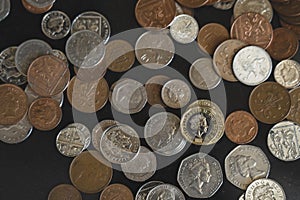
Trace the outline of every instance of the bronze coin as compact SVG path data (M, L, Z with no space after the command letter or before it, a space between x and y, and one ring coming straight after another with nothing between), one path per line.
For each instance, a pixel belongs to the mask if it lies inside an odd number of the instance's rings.
M297 36L298 40L300 40L300 24L299 26L290 24L281 19L280 18L280 23L282 27L286 28L294 32Z
M285 3L272 2L272 5L275 11L276 11L281 15L289 17L293 17L300 16L300 1L298 0L290 0L288 1L283 2Z
M210 1L208 0L191 0L193 1L189 0L177 0L177 2L186 7L191 8L197 8L205 5Z
M176 10L175 1L173 0L166 0L162 1L152 0L139 0L136 5L135 10L135 14L137 21L142 27L149 28L151 27L156 28L166 28L173 20L176 15Z
M202 49L206 52L212 56L215 50L221 43L230 38L229 35L228 31L223 25L215 23L209 23L202 27L199 32L198 35L197 41L201 49Z
M296 34L292 31L288 29L284 28L278 28L273 31L273 39L267 49L268 52L273 59L280 61L282 60L291 58L295 56L298 50L299 46L299 42Z
M33 61L29 67L27 76L29 87L30 85L31 89L39 95L44 97L48 97L56 95L64 91L69 83L70 77L70 72L66 63L52 55L46 55L38 58Z
M87 82L82 81L75 76L71 79L69 86L67 90L67 97L70 103L73 107L79 111L86 113L93 113L98 111L103 107L104 107L108 99L109 89L109 87L105 79L103 78L99 80L95 81Z
M282 16L281 14L280 18L285 21L291 24L296 25L300 25L300 16L294 17L290 17Z
M29 108L28 115L29 120L33 127L39 130L44 131L48 131L53 129L57 127L61 120L62 116L62 111L57 101L51 98L40 98L38 99L37 99L31 104Z
M59 185L58 185L51 190L48 196L48 200L61 200L65 199L72 200L82 200L82 197L80 193L74 186L67 184L61 184Z
M1 95L0 102L0 125L11 125L16 124L26 115L27 109L27 97L24 91L19 87L15 85L11 84L3 84L1 85L0 86L0 97Z
M268 20L263 16L257 13L246 13L236 18L232 25L231 30L231 38L236 39L243 41L248 44L253 45L255 45L263 48L267 48L271 41L273 37L273 30L272 26Z
M170 80L170 78L166 76L162 75L157 75L152 77L146 82L145 87L147 94L147 99L149 104L153 106L161 106L166 107L166 106L163 102L162 98L161 97L161 91L163 86L166 82Z
M297 123L300 124L300 87L299 87L289 91L289 92L291 99L291 109L289 115L288 114L287 119Z
M46 7L42 8L35 7L30 4L25 0L22 0L22 3L25 9L31 13L36 14L41 14L46 12L50 10L53 6L53 4L50 5Z
M86 193L91 194L97 193L104 189L110 182L112 178L113 171L110 163L103 158L99 152L95 151L85 151L80 154L74 158L70 166L69 171L70 180L75 187L82 192Z
M249 113L245 111L235 111L228 116L225 122L225 133L228 139L237 144L245 144L249 143L254 140L258 132L258 124L255 118Z
M105 188L101 194L100 199L101 200L116 200L114 199L123 200L133 200L134 198L132 193L130 189L126 186L122 184L112 184Z
M275 82L266 82L257 86L252 92L249 99L249 105L251 112L257 120L267 124L274 124L279 122L286 118L291 108L291 99L289 94L287 90L282 86Z

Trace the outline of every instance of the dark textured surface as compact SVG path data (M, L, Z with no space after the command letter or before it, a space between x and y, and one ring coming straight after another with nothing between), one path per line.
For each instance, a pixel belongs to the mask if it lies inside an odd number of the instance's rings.
M19 199L32 200L41 200L46 199L49 192L55 185L63 183L70 183L68 171L72 159L64 157L57 152L55 145L55 138L60 129L73 122L72 111L69 102L65 99L63 107L63 119L59 126L54 130L50 132L41 132L34 130L31 136L23 143L16 145L8 145L0 142L0 200L15 200ZM108 1L102 0L57 0L52 10L61 10L68 14L72 21L79 14L84 11L93 10L98 11L108 18L112 28L112 35L131 29L139 27L134 16L134 9L136 0L112 0ZM41 39L47 41L53 48L64 50L66 39L54 41L43 35L40 27L40 23L43 15L35 15L28 12L22 7L20 0L12 0L12 9L9 17L0 23L0 50L10 46L18 45L25 40L35 38ZM295 200L299 199L300 193L300 161L291 162L287 163L280 161L271 155L267 147L266 142L267 134L271 126L259 123L259 133L257 137L251 144L261 147L271 162L271 167L270 178L274 179L280 183L286 191L287 199L291 200ZM243 85L239 83L232 83L224 82L226 90L226 98L222 97L216 99L217 104L227 103L227 115L233 111L243 109L249 111L248 104L248 98L252 88ZM195 10L196 18L199 23L200 27L209 22L217 22L222 24L229 28L232 11L220 11L210 7L205 7ZM176 181L177 171L182 159L194 153L198 152L200 148L196 146L191 146L184 154L181 158L167 167L156 172L156 174L150 180L160 180L167 183L178 185ZM214 147L209 154L218 159L224 169L224 160L226 156L236 145L232 143L224 136ZM243 192L232 185L227 181L224 173L224 182L221 188L211 199L237 199ZM137 183L127 180L121 171L114 170L112 183L123 183L130 187L134 195L143 183ZM188 71L189 64L181 58L176 57L171 64L186 76ZM144 125L148 117L148 113L149 105L141 113L132 116L138 124ZM111 118L111 111L109 102L105 107L97 113L99 120L104 119ZM122 75L120 74L109 72L105 76L110 85ZM95 200L99 198L99 194L93 195L83 195L83 199L88 200ZM208 98L208 93L198 90L194 88L198 97L204 97ZM81 122L87 123L90 129L96 124L88 123L89 115L84 115L86 119ZM272 26L277 27L278 23L277 15L275 15ZM300 62L299 51L295 59ZM269 80L273 80L272 76Z

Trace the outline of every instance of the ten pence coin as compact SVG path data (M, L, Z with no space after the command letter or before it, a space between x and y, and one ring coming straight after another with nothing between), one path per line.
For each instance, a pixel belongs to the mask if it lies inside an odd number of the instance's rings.
M74 186L67 184L61 184L56 186L50 191L50 192L48 196L48 200L60 200L64 199L75 200L82 200L82 197L80 193Z
M100 200L113 200L117 199L124 200L133 200L134 198L132 193L130 189L126 186L122 184L112 184L104 189L102 193L101 192Z

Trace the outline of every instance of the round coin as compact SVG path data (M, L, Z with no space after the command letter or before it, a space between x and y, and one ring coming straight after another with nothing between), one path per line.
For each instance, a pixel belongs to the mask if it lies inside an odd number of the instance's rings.
M53 4L51 4L41 8L33 6L33 5L27 2L27 0L22 0L22 3L25 9L31 13L36 14L41 14L46 12L50 10L53 6ZM34 0L30 0L32 1Z
M74 186L67 184L61 184L56 186L50 191L50 192L48 196L48 200L56 200L67 199L78 200L82 200L82 197L80 193Z
M170 80L170 78L166 76L162 75L158 75L151 77L145 84L145 88L147 93L147 97L148 103L152 106L161 106L165 107L166 106L163 102L161 95L161 91L165 83Z
M299 87L289 91L289 92L291 100L291 109L287 117L287 119L295 122L299 124L300 124L300 87Z
M275 11L276 11L281 15L285 16L294 17L300 16L300 11L299 13L300 7L300 5L298 0L294 0L294 1L289 0L287 1L283 2L285 3L272 2L272 5Z
M185 200L185 196L184 195L181 191L180 189L173 185L169 184L161 184L151 190L148 195L146 199L147 200L157 200L161 199L166 200Z
M137 193L135 197L135 200L146 200L147 197L150 191L154 188L164 183L160 181L151 181L149 182L148 182L141 186Z
M10 4L10 0L0 0L1 9L0 12L0 21L4 20L9 14L10 13L10 9L11 5Z
M205 5L210 1L208 0L192 0L194 1L186 0L178 0L176 1L183 5L189 8L197 8Z
M114 184L110 185L104 189L100 196L100 200L112 200L118 198L116 199L132 200L134 199L133 195L130 189L126 186L122 184Z
M296 87L300 85L300 65L297 61L291 60L284 60L277 64L277 65L275 68L274 73L274 77L277 83L278 83L288 89L291 89Z
M95 149L98 149L96 150L100 151L100 141L105 130L112 126L117 125L117 122L113 120L104 120L100 122L93 128L92 133L92 143Z

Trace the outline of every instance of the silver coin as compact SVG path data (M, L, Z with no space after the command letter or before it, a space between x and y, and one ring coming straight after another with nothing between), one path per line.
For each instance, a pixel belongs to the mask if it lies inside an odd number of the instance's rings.
M176 2L175 1L176 12L176 16L183 14L184 14L184 12L181 6L181 5Z
M233 1L223 2L218 2L214 3L213 7L220 10L227 10L231 9L234 5L236 1L237 0L231 0Z
M68 16L64 12L58 11L51 11L44 15L44 16L41 23L41 27L44 34L51 39L61 39L67 36L71 28L71 22Z
M132 114L140 112L143 109L147 102L147 95L144 85L139 82L132 79L124 78L116 82L112 88L112 91L110 100L113 107L120 112L127 114Z
M155 174L157 167L157 162L155 154L145 147L141 145L138 155L132 160L128 162L121 164L121 168L125 176L130 180L138 182L143 182L149 179Z
M284 122L280 122L273 126L269 132L267 141L268 147L271 153L277 158L284 161L292 161L296 160L300 158L300 125L290 121L282 121Z
M33 129L32 125L30 124L28 119L27 116L20 121L16 124L14 125L6 126L0 125L0 140L5 143L10 144L16 144L22 142L27 139L30 135Z
M235 19L241 15L245 13L247 13L252 12L261 14L263 16L271 22L273 17L273 9L271 3L268 1L270 0L237 0L236 2L233 10L234 16Z
M111 33L111 28L109 23L107 19L101 14L97 12L91 11L87 11L89 12L85 12L79 15L74 19L72 23L71 32L72 34L79 31L84 30L89 30L94 32L100 35L106 45L110 37Z
M26 83L27 81L27 77L21 74L18 70L15 63L15 56L17 48L18 47L9 47L1 52L0 55L0 78L3 82L8 83L19 85L22 85Z
M54 2L57 0L25 0L27 3L34 7L40 8L44 8L54 4Z
M120 164L128 162L134 159L138 154L140 147L140 140L138 135L134 129L127 125L122 124L118 124L109 128L104 132L102 137L100 141L100 148L101 152L106 159L112 163Z
M70 124L66 127L74 128L78 129L80 131L82 140L83 141L85 145L84 144L84 149L87 149L91 142L91 134L88 128L84 125L80 123L73 123L71 124Z
M262 199L265 200L269 199L276 200L286 200L286 196L284 190L280 184L273 180L269 179L259 179L250 184L246 191L245 198L247 200L258 200Z
M135 200L146 200L147 197L150 191L154 188L164 183L160 181L151 181L147 183L146 183L140 187L140 188L137 193L135 197Z
M10 0L0 0L0 21L4 20L9 14L10 13L10 9L11 5L10 4Z
M300 65L297 61L293 60L284 60L277 64L277 65L275 68L274 73L274 77L277 83L278 83L286 88L291 89L296 87L300 85Z
M77 67L82 68L91 68L98 64L104 56L105 52L105 47L103 42L103 38L101 38L101 36L94 32L87 30L82 30L71 35L67 41L65 49L66 49L66 54L70 62Z
M65 62L68 67L69 65L68 60L66 56L62 51L55 49L53 49L51 53L51 54L57 58L58 58L64 62Z
M184 194L182 193L180 189L173 185L169 184L162 184L152 189L149 193L146 199L147 200L185 200Z
M238 200L245 200L245 194L242 194L239 198Z
M214 69L213 60L210 58L201 58L197 60L191 65L189 72L189 77L193 85L198 88L204 90L210 90L215 88L218 86L222 79L216 72Z
M180 130L180 119L174 114L167 112L161 112L154 115L149 118L145 125L144 132L144 136L147 143L153 150L156 153L166 156L171 156L176 154L180 152L186 145L186 141L183 137Z
M18 47L16 52L15 59L16 66L20 73L21 73L26 76L27 76L27 72L30 65L35 59L41 56L51 54L52 50L51 46L45 42L41 40L36 39L32 39L24 42Z
M183 44L187 44L193 42L197 37L199 30L199 26L197 21L191 16L185 14L181 14L181 15L176 16L171 24L170 29L170 33L173 39L178 42Z
M135 46L135 53L138 61L144 66L150 69L160 69L166 66L173 60L175 51L175 47L173 42L171 38L168 36L166 32L161 30L162 31L149 31L141 35L138 39Z
M190 156L186 158L182 161L178 171L177 180L180 186L189 197L196 198L208 198L212 196L216 193L223 183L223 175L221 166L219 162L214 158L206 154L200 152Z
M270 169L270 163L268 159L262 150L258 147L250 145L240 145L232 150L227 156L225 160L225 170L226 176L229 182L230 182L237 187L245 191L249 184L258 179L268 177Z
M233 71L237 79L244 84L250 86L255 86L260 84L267 80L271 74L272 70L272 61L269 54L263 49L257 46L247 46L249 47L245 47L238 52L235 57L233 61Z

